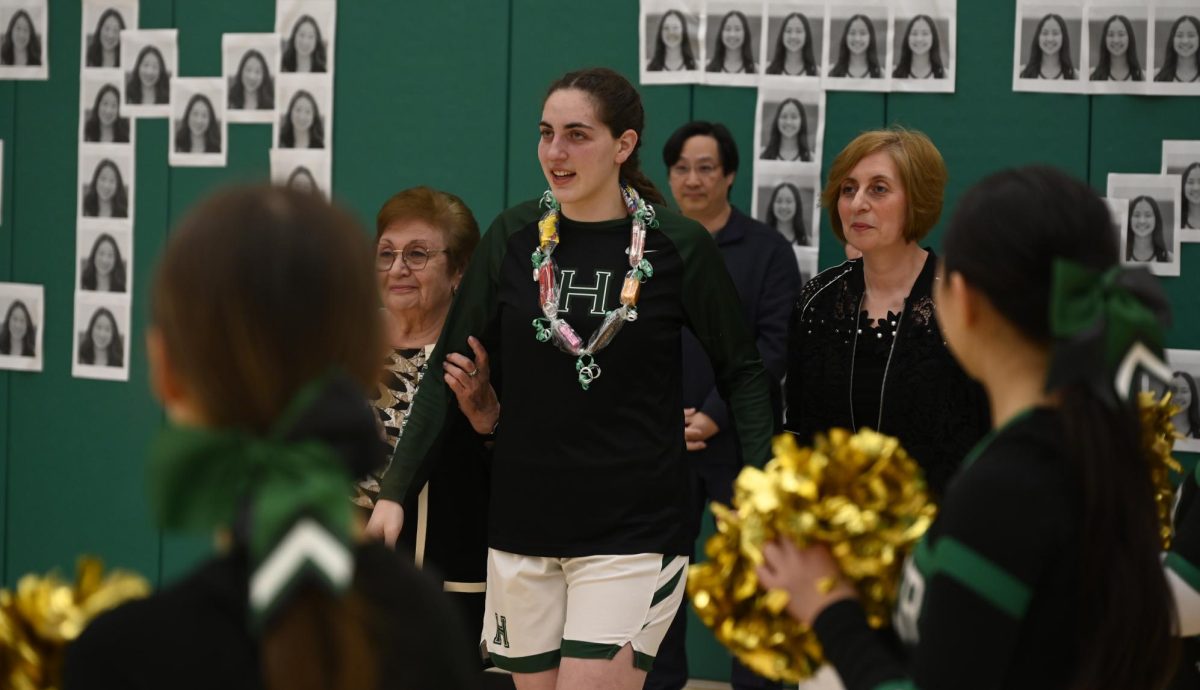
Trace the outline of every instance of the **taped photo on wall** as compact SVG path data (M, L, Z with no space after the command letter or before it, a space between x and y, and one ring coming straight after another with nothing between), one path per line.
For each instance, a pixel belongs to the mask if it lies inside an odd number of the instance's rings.
M209 78L176 78L172 84L172 106L171 127L169 131L169 164L178 167L225 167L227 155L227 120L225 116L226 90L225 80L219 77Z
M1177 140L1164 140L1162 146L1162 174L1178 175L1180 179L1180 208L1181 242L1200 242L1200 140L1181 141Z
M764 22L761 62L764 66L761 83L772 88L799 86L810 88L820 85L824 37L825 4L820 2L789 0L768 0Z
M0 56L0 80L45 80L49 78L49 18L47 0L0 0Z
M79 152L78 182L79 198L78 227L131 229L133 220L135 178L133 147L109 144L99 144L81 148Z
M1022 2L1018 4L1014 36L1013 91L1084 93L1087 85L1086 79L1081 79L1082 47L1085 40L1083 29L1083 2L1067 3Z
M890 91L891 71L887 68L892 62L890 30L893 8L889 2L858 0L854 2L830 4L827 24L825 68L825 87L830 90Z
M821 164L825 108L825 92L818 87L807 89L798 86L791 88L759 88L755 125L755 141L756 159L764 171L818 173Z
M95 69L115 69L121 67L121 40L123 31L137 29L139 25L139 0L83 0L81 26L81 60L84 70Z
M43 371L44 296L44 286L18 283L0 283L0 360L0 369L31 371Z
M1181 232L1179 227L1180 193L1181 180L1179 175L1110 174L1107 181L1107 198L1127 200L1128 204L1125 222L1119 232L1122 264L1141 265L1160 276L1179 276Z
M273 123L276 115L277 81L280 71L280 43L278 34L225 34L222 38L223 72L226 80L228 121L236 123Z
M956 57L956 0L900 0L896 2L892 23L892 42L890 54L891 87L893 91L916 92L951 92L955 91Z
M639 18L639 49L640 83L645 84L664 84L697 83L701 81L701 46L700 42L701 0L641 0Z
M819 179L815 173L782 173L763 170L761 164L755 164L752 200L753 217L780 233L792 246L815 249L819 248Z
M178 54L177 29L155 29L151 30L124 30L121 35L121 68L124 72L126 112L133 117L167 117L171 115L170 109L171 81L178 72Z
M129 297L122 295L98 294L76 292L74 312L72 377L81 378L127 381L129 377L130 321Z
M331 154L325 150L293 149L271 149L270 154L271 178L273 184L303 191L316 193L328 199L331 195Z

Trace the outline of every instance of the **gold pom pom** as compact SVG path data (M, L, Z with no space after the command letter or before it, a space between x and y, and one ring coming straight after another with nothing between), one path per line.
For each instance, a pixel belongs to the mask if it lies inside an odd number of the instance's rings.
M46 690L61 686L61 667L64 650L97 615L128 600L146 596L150 591L150 585L141 576L118 570L104 576L102 563L96 558L81 557L78 562L75 582L70 584L63 581L53 572L46 576L26 575L19 580L16 591L0 590L0 686L17 690Z
M1173 532L1171 517L1175 494L1175 488L1171 480L1172 473L1182 473L1182 467L1172 456L1174 442L1178 435L1171 420L1182 409L1171 402L1171 393L1169 389L1160 400L1151 392L1142 392L1137 395L1142 435L1142 444L1147 456L1154 488L1162 541L1164 550L1170 547Z
M711 507L717 519L717 532L705 544L708 561L691 566L686 589L701 620L713 631L716 638L758 675L793 683L812 676L825 659L815 633L784 612L789 596L781 590L763 591L755 570L762 562L762 544L779 536L799 544L827 543L845 576L856 586L871 625L878 628L887 623L898 589L903 559L932 523L936 509L928 497L918 464L903 451L898 440L866 429L856 434L836 428L824 436L818 436L813 449L798 447L790 433L776 437L773 446L774 457L762 471L747 466L737 478L732 509L715 503Z

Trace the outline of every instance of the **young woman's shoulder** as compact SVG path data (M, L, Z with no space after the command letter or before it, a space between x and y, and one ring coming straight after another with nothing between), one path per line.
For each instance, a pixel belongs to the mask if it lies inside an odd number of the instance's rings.
M544 211L540 203L540 198L534 198L517 204L503 211L494 219L486 233L490 235L493 230L500 229L505 235L509 235L537 221Z

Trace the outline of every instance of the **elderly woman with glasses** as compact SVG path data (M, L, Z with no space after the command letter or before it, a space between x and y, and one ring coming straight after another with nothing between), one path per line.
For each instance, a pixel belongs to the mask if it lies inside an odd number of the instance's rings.
M408 552L419 567L435 571L458 604L469 640L478 641L483 613L487 550L486 523L488 500L487 447L499 417L499 404L490 382L487 354L477 339L469 339L474 360L458 354L448 355L441 371L429 371L426 366L470 257L480 237L477 221L459 197L424 186L394 194L383 206L377 216L376 267L389 347L373 403L388 443L394 449L401 434L419 385L425 376L442 376L459 402L447 423L452 429L433 474L415 483L402 504L379 498L380 481L386 470L359 479L354 503L371 511L367 533ZM405 518L402 532L395 531L387 517L402 508Z

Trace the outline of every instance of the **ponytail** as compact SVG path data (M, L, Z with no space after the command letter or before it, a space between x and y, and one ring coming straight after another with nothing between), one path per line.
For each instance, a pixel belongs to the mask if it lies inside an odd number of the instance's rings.
M1072 686L1073 690L1116 690L1165 687L1174 672L1176 652L1174 606L1158 557L1159 527L1146 451L1141 447L1140 421L1131 407L1111 408L1079 382L1061 389L1062 401L1060 411L1068 460L1079 480L1082 530L1079 591L1080 611L1080 664Z
M353 589L340 597L316 587L308 587L293 597L264 633L261 642L261 669L265 690L354 690L379 687L380 652L368 624L368 607L362 595Z

